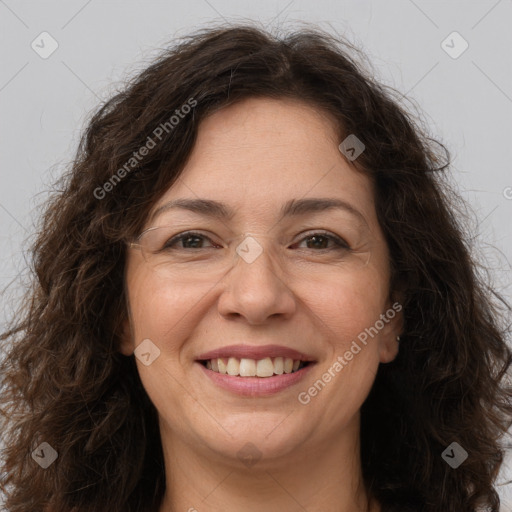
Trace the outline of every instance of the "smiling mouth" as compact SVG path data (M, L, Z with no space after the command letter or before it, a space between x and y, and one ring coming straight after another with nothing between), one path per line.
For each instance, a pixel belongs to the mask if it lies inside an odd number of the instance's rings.
M315 362L309 361L296 360L286 357L276 357L272 358L268 357L259 360L244 358L228 357L230 358L217 358L206 360L199 360L198 362L213 372L234 376L245 377L259 377L263 378L278 375L289 374L297 372Z

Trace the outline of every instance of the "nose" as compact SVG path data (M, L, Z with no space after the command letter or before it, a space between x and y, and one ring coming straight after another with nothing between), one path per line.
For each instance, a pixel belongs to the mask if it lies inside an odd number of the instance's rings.
M292 290L287 282L286 275L282 270L270 247L269 240L251 234L251 239L247 239L239 245L239 256L235 260L234 265L223 279L224 287L218 302L219 313L225 317L242 317L251 325L261 324L271 317L290 318L295 312L297 305L297 301Z

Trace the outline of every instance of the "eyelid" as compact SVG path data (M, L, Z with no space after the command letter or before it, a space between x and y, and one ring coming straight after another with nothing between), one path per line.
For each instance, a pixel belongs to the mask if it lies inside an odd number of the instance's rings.
M294 244L300 243L310 237L317 235L324 236L342 248L351 249L351 246L344 238L329 231L320 229L313 229L299 234L297 240ZM165 246L171 246L184 239L187 237L195 236L204 238L215 245L221 245L213 240L211 236L207 235L202 232L193 230L189 230L184 232L178 233L169 239L165 244Z
M310 230L306 232L300 233L298 242L301 242L310 237L317 235L324 236L330 240L336 243L341 247L345 247L347 249L351 249L351 246L344 238L329 231L320 229Z
M188 237L196 236L206 239L215 245L219 245L212 239L212 237L201 232L192 230L187 231L178 233L170 238L167 242L166 240L164 247L168 245L174 244Z

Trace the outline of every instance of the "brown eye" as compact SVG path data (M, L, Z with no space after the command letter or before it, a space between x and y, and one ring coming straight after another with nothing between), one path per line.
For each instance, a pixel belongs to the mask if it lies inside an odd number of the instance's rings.
M331 250L329 249L340 250L346 250L350 249L349 245L345 241L338 237L332 234L320 232L321 233L313 233L303 238L301 242L304 241L308 241L306 248L310 249ZM330 242L334 243L334 247L329 247Z
M206 248L202 246L202 245L205 240L211 242L211 240L203 234L195 232L186 232L175 236L166 242L162 249L199 249ZM181 246L175 246L181 242Z

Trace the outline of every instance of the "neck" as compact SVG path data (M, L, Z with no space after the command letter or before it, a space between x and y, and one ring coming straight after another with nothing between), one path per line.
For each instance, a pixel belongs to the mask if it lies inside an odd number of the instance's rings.
M363 483L360 464L359 415L341 434L320 444L301 446L285 457L273 458L264 456L248 468L239 461L212 454L207 449L183 443L172 434L162 420L160 425L166 472L166 492L159 512L237 512L241 510L248 512L259 512L263 510L307 510L311 512L381 512L380 506L376 502L371 503Z

